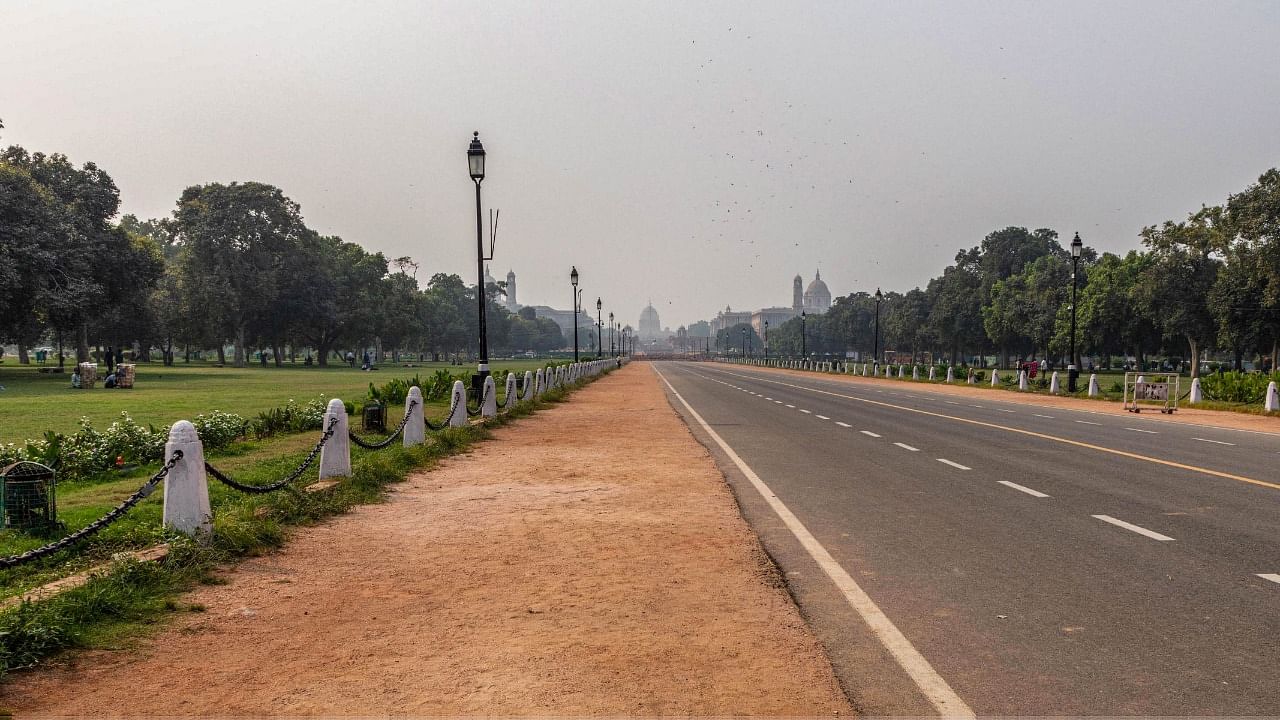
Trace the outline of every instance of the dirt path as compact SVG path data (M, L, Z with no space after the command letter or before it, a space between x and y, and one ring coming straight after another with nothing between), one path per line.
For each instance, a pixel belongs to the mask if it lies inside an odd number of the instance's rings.
M891 385L899 388L974 398L983 398L996 401L1026 404L1048 408L1060 408L1100 413L1133 416L1124 410L1120 402L1022 392L994 388L901 380L894 378L866 377L836 373L817 373L799 370L757 367L752 367L753 371L812 378L837 379L854 384L870 384L881 388ZM1154 410L1143 410L1141 417L1159 421L1210 426L1276 434L1280 434L1280 418L1275 417L1219 410L1200 409L1182 404L1174 415L1164 415ZM1082 375L1081 384L1088 384L1088 375ZM733 370L732 364L718 367Z
M669 407L650 368L637 363L577 393L571 402L495 432L495 439L401 485L384 505L368 506L297 535L282 552L244 562L228 575L229 585L200 588L187 599L208 609L182 616L135 652L88 652L39 672L17 675L0 688L0 705L23 713L112 715L439 714L850 714L828 663L747 526L713 462Z

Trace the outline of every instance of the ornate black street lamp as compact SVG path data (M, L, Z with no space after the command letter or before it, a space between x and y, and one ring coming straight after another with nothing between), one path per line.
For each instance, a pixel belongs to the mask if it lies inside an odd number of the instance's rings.
M874 294L875 302L875 319L874 334L873 357L873 367L878 367L879 359L879 327L880 309L883 298L884 297L879 287Z
M807 314L806 310L801 312L802 328L802 359L807 359L807 349L806 328Z
M764 335L763 339L764 345L764 358L767 364L768 358L768 352L769 348L768 341L768 332L769 324L767 320L764 320L763 323Z
M486 307L487 303L487 291L484 278L484 266L485 256L483 244L483 228L481 204L481 184L485 176L485 163L486 153L475 131L467 152L470 176L475 183L476 197L478 282L477 286L479 346L479 359L477 393L484 380L489 374L487 347Z
M597 354L597 358L602 357L602 322L601 318L602 302L598 296L597 303L597 337L598 343Z
M574 354L574 360L576 364L579 360L578 314L580 307L580 292L577 288L579 279L579 274L575 266L571 266L571 271L570 275L573 297Z
M745 360L746 356L747 332L747 328L743 327L741 333L742 331L742 356Z
M1072 271L1071 275L1072 289L1071 312L1070 349L1070 363L1068 367L1068 391L1074 394L1077 390L1077 383L1080 372L1076 341L1077 317L1077 286L1078 264L1082 251L1083 243L1077 231L1071 243L1070 248L1072 259Z
M612 311L609 316L610 318L610 327L611 349L611 355L615 355L615 333L614 314Z

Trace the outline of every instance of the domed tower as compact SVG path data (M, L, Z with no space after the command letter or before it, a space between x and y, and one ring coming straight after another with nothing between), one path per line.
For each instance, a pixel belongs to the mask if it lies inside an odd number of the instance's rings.
M820 271L816 271L814 280L809 284L804 293L803 299L804 309L810 313L823 313L830 309L832 300L831 294L827 286L820 276Z
M506 292L506 306L509 312L515 313L518 309L516 290L516 276L512 269L508 271L506 278L507 283Z
M793 310L798 314L803 308L803 279L798 273L793 280Z
M649 339L658 338L661 334L661 326L658 313L652 305L650 300L650 304L643 309L640 315L638 328L640 337Z

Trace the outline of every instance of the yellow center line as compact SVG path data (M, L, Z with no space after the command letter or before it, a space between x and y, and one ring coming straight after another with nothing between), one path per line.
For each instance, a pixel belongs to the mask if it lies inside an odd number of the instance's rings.
M1138 460L1264 487L1280 491L1280 484L1268 482L1221 471L1171 461L1055 436L1000 424L960 417L853 396L773 380L758 376L743 375L717 369L717 371L730 375L784 386L909 412L966 423L983 427L998 429Z

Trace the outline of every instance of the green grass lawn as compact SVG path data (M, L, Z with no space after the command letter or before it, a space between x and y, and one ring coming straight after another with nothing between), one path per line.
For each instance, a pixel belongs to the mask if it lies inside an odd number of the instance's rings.
M442 367L458 375L475 368L444 363L415 363L415 367L384 365L379 371L367 372L343 366L325 368L300 366L232 368L199 363L178 363L171 368L158 364L139 364L134 389L104 389L100 382L94 389L71 389L69 374L42 374L34 367L0 364L0 433L0 441L17 443L41 437L47 429L67 433L76 431L80 417L87 417L101 430L126 411L139 423L161 427L214 410L232 412L248 418L293 399L301 402L315 397L340 398L353 403L366 396L370 382L380 386L396 376L407 380L417 374L426 377ZM492 361L493 370L532 370L547 364L546 360L518 359Z

